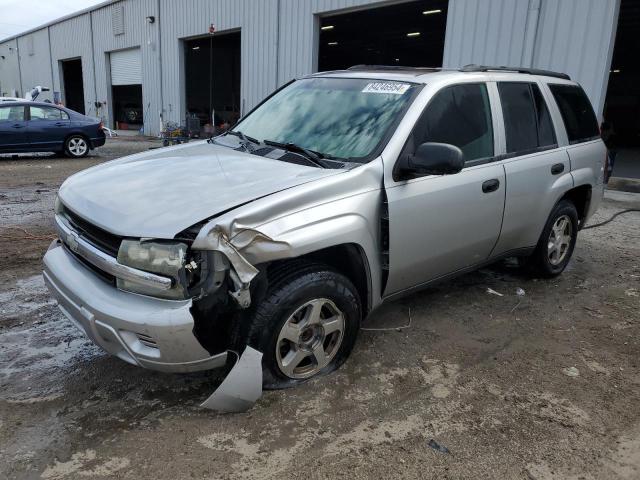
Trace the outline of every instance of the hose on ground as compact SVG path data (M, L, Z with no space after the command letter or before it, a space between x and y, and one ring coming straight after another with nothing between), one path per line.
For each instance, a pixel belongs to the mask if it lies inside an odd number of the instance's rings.
M626 213L633 212L640 212L640 209L625 209L612 215L610 218L602 222L595 224L583 227L582 230L586 230L588 229L600 227L609 223L619 216Z

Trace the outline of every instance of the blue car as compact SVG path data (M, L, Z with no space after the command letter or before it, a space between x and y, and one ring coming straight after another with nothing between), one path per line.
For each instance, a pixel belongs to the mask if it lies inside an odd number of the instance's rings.
M0 105L0 153L49 152L54 152L76 158L84 157L94 148L104 145L105 139L102 122L94 118L88 117L72 110L49 103L24 101L25 102L7 102Z

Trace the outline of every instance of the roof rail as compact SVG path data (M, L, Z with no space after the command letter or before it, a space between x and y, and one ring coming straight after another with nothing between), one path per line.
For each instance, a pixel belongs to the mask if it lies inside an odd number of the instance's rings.
M493 66L486 66L484 65L468 64L458 70L462 72L479 72L498 71L522 73L559 78L567 80L571 80L570 76L564 73L562 73L546 70L537 69L521 67Z
M430 72L434 72L442 70L441 68L433 67L418 67L408 66L386 65L373 65L359 64L347 68L347 70L352 71L382 70L395 71L404 71L409 70Z

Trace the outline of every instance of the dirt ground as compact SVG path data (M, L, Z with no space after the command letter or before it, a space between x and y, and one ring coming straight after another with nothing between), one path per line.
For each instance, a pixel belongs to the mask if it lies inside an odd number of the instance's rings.
M105 160L151 147L157 143L113 139L84 161L45 157L0 158L0 479L148 478L161 479L304 478L379 478L640 479L640 214L629 213L604 226L581 232L574 257L567 271L555 280L530 279L507 262L476 272L383 307L370 318L369 327L411 326L398 330L362 331L352 356L338 372L293 390L266 392L249 413L220 415L197 407L216 388L216 374L168 375L136 368L107 355L91 344L64 318L46 292L40 272L42 256L53 235L52 214L55 191L69 174ZM640 208L640 194L610 191L593 224L625 208ZM487 293L489 287L503 296Z

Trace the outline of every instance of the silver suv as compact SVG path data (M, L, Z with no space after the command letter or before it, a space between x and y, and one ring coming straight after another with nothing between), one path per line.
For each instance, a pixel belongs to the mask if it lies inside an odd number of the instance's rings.
M52 244L44 259L46 283L65 314L106 351L136 365L161 371L186 372L226 366L228 351L241 352L248 345L262 352L264 386L285 387L338 368L352 351L362 320L382 303L506 257L522 257L537 276L559 275L570 260L579 230L601 203L606 152L591 105L581 87L565 76L554 72L474 66L453 70L363 66L312 75L285 85L248 114L230 131L213 139L137 154L87 169L69 178L59 190L55 219L60 239Z

